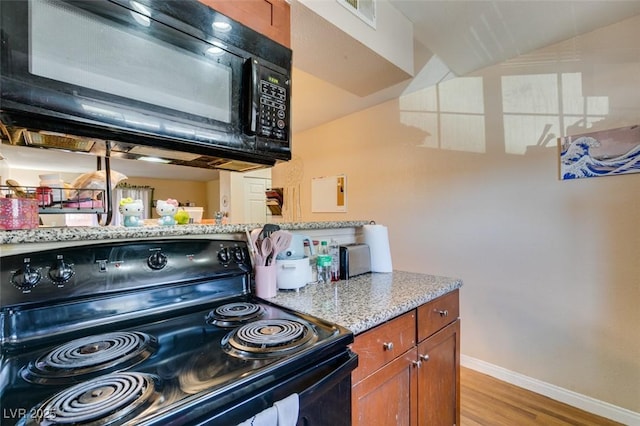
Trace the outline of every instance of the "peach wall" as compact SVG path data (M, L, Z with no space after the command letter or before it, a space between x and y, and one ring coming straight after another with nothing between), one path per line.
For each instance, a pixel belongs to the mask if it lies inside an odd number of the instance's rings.
M389 227L394 268L463 278L465 285L461 291L462 353L518 373L631 411L640 412L640 226L640 174L562 181L558 177L557 136L640 123L640 16L486 69L472 76L457 78L294 135L294 159L303 166L299 180L303 221L372 219ZM347 174L348 213L311 213L310 189L312 177ZM291 185L292 164L281 164L272 169L273 186Z

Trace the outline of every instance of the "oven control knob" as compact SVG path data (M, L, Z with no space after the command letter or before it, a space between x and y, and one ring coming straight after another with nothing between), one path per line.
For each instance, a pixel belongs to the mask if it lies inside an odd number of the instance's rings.
M230 253L229 248L224 248L219 251L217 256L219 261L224 264L228 264L230 260Z
M163 269L167 264L167 256L160 251L157 251L150 255L147 261L148 266L152 269L157 270Z
M241 247L236 247L238 248L233 249L233 258L236 263L243 263L245 259L245 254Z
M49 270L48 275L51 280L56 284L62 284L68 282L75 272L73 268L73 265L66 263L61 259L59 259L56 264L52 266Z
M24 290L28 290L34 287L38 284L42 277L40 271L31 267L30 264L25 264L23 268L16 271L13 275L11 280L13 285L19 289Z

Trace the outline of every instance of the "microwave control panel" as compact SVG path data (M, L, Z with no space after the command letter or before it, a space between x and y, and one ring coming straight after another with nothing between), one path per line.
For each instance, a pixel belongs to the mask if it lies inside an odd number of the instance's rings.
M259 72L258 91L258 124L256 133L262 137L284 141L288 140L289 128L289 79L283 75L262 67Z

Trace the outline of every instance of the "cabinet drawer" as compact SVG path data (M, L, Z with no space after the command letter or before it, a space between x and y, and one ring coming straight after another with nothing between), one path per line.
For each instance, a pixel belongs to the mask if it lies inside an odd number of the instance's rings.
M361 334L355 337L355 341L352 346L352 350L357 353L359 358L358 366L352 374L352 380L354 384L366 377L387 363L404 353L416 344L416 315L415 310L406 313L400 316Z
M459 316L459 289L433 300L419 307L417 311L418 324L418 341L422 341L448 324L456 320Z

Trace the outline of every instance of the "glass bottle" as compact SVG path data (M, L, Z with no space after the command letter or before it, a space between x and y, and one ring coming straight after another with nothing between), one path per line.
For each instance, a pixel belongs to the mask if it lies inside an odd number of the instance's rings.
M329 254L328 249L327 241L321 241L320 251L319 254L324 255L325 255Z
M313 240L312 243L312 248L310 256L310 262L312 270L312 282L317 282L318 280L317 255L318 257L319 253L319 241L317 240Z
M304 246L304 255L309 261L309 265L311 272L311 277L310 282L317 282L317 263L316 265L317 260L315 255L311 253L311 247L308 240L303 242Z
M330 242L329 249L329 254L331 257L331 270L330 274L331 278L331 281L339 281L340 277L340 259L339 246L336 240L332 238Z
M318 283L325 283L331 281L331 257L328 255L321 255L323 254L317 256L317 267Z

